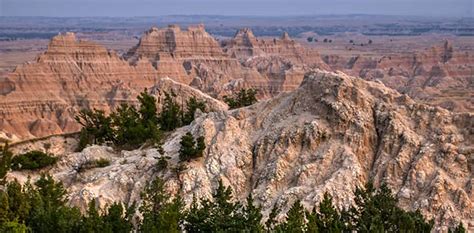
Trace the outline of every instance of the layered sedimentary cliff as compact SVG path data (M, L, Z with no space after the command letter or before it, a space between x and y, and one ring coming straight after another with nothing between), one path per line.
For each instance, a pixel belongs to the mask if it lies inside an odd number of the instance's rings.
M166 28L153 28L143 34L138 44L127 53L124 57L134 64L141 58L146 59L156 67L159 77L169 77L182 83L190 85L215 96L221 96L229 93L234 89L244 86L248 86L248 80L260 80L261 76L256 70L242 66L237 59L231 57L224 53L217 40L208 34L202 25L189 27L187 30L182 30L178 25L171 25Z
M378 58L372 57L360 57L324 56L322 60L317 51L301 46L284 33L281 38L269 39L256 38L250 29L239 30L234 37L221 45L200 26L191 27L183 31L177 26L171 25L165 28L153 28L144 33L138 44L127 53L123 58L99 45L88 41L78 41L72 32L56 36L51 41L46 52L38 56L35 62L22 65L6 77L0 77L0 137L12 140L20 140L79 130L73 118L77 111L82 108L96 108L108 111L121 103L133 103L138 92L157 85L162 78L168 78L184 84L189 85L217 98L243 88L254 88L258 90L258 98L265 99L296 89L302 81L305 73L316 68L327 70L339 70L369 80L380 80L386 85L408 95L418 101L444 107L450 110L465 112L473 112L473 99L474 55L454 50L449 41L440 46L412 55L395 55Z
M13 73L0 80L2 91L0 98L0 130L9 133L12 138L16 137L23 138L40 137L63 132L71 132L77 130L78 126L73 119L77 110L81 108L95 108L108 110L120 103L129 101L134 99L136 94L145 88L153 85L157 80L156 72L148 62L140 62L135 66L131 66L124 60L114 53L95 43L86 41L78 41L73 33L67 33L56 36L52 39L46 52L37 57L36 62L19 66Z
M73 33L67 33L56 36L52 39L46 52L38 56L36 62L17 67L15 71L8 76L0 79L1 92L0 99L0 131L2 131L2 137L13 141L50 135L77 131L79 126L74 119L75 114L82 108L101 109L108 112L122 103L136 103L136 95L147 88L158 96L159 104L165 91L173 91L184 100L192 96L204 96L201 92L190 87L176 82L156 70L147 59L139 59L132 65L112 51L108 51L104 47L89 41L78 41ZM211 108L221 109L226 108L225 104L217 103L211 97L207 97L206 100L212 99L209 103Z
M349 74L361 77L368 80L380 80L386 85L408 95L417 100L434 105L441 106L450 110L469 112L474 112L474 55L467 52L459 51L454 50L452 45L449 41L445 41L441 46L436 46L424 51L414 53L410 55L394 55L379 57L366 57L358 56L352 57L330 56L324 56L323 58L334 70L341 70Z
M93 146L79 153L69 153L60 146L49 149L61 155L60 162L49 170L57 178L66 183L71 194L71 202L84 207L86 202L92 198L97 198L102 205L118 200L127 202L139 199L139 192L147 180L159 175L164 178L170 191L183 195L185 201L189 203L194 195L208 197L219 179L231 186L238 198L245 198L250 191L267 212L275 202L285 210L296 199L302 200L303 204L309 207L320 201L325 190L332 194L338 207L346 207L350 204L354 187L373 179L377 185L385 181L395 193L402 207L410 210L419 209L429 218L435 218L439 230L460 220L464 221L465 225L474 228L473 195L474 136L472 132L473 114L455 114L441 108L417 103L407 96L399 93L379 83L366 81L340 73L319 72L307 74L299 88L294 91L246 108L229 111L218 111L201 115L191 125L180 128L167 138L164 144L164 155L171 157L169 170L159 172L153 169L157 157L161 156L156 149L147 149L117 152L105 146ZM203 157L187 163L184 171L177 173L172 167L177 166L180 137L187 132L205 137L206 149ZM112 162L109 167L92 169L82 173L75 169L83 162L100 157L109 158ZM43 141L13 149L22 150L45 147ZM9 175L24 180L27 174L15 172Z
M305 49L286 36L267 44L265 42L259 45L262 51L261 56L252 57L244 63L241 59L224 52L217 41L206 32L203 26L190 27L186 30L182 30L178 26L172 25L166 28L153 28L144 33L138 44L127 53L123 58L99 45L89 41L78 41L73 33L60 34L52 39L46 52L38 56L35 62L22 65L6 77L0 77L0 136L12 140L19 140L79 130L73 118L80 108L95 108L109 111L121 103L133 103L137 94L147 88L151 88L159 83L161 78L168 78L193 87L215 97L231 93L241 88L254 88L259 90L259 97L268 98L276 95L283 91L291 91L299 85L305 71L317 64L323 64L317 54L305 55ZM239 31L233 44L238 45ZM298 64L308 63L313 65L293 65Z
M312 48L306 48L291 38L285 31L280 38L267 39L255 37L250 28L245 28L238 31L235 35L229 42L224 44L224 47L227 53L243 61L253 57L273 57L275 56L284 58L296 64L311 66L315 66L321 68L326 68L328 67L321 59L318 52Z
M306 48L289 37L286 32L282 34L281 38L267 39L256 38L250 28L245 28L238 31L230 41L224 44L225 51L230 55L240 60L244 66L256 69L263 76L268 80L268 83L263 83L267 86L262 86L257 84L251 85L261 90L265 90L266 97L274 96L282 92L291 91L297 88L304 77L304 73L315 68L330 70L329 66L321 59L319 53L314 49L310 48Z

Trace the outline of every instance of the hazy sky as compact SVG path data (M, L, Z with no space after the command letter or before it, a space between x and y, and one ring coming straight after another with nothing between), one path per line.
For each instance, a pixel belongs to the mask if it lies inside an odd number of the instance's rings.
M177 14L202 14L225 15L259 15L264 16L287 15L346 14L377 14L400 15L443 16L474 17L474 0L0 0L0 16L7 16L153 16Z

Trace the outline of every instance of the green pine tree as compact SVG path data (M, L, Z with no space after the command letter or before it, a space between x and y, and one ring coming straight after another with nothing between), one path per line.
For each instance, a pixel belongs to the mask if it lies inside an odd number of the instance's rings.
M214 231L219 232L235 232L240 230L242 222L244 222L244 218L242 214L239 210L241 208L241 204L238 202L234 203L232 200L232 188L223 186L222 180L219 180L217 188L213 195L213 207L211 210L211 222L213 225Z
M194 120L194 116L197 109L199 109L204 112L206 111L206 106L205 102L202 101L198 101L195 97L191 97L187 100L186 105L186 112L184 113L182 121L184 125L188 125L189 124Z
M232 97L226 96L223 97L225 103L226 102L230 108L231 109L233 109L252 105L257 102L256 94L256 90L252 89L241 89L239 92Z
M136 98L139 100L140 104L139 112L142 120L143 124L151 123L155 125L157 125L159 122L157 113L156 98L147 93L147 89L146 89Z
M245 214L243 213L242 206L239 202L232 202L232 190L228 187L224 186L221 180L219 180L219 185L213 194L213 200L202 199L198 205L196 198L194 198L190 208L187 212L184 224L184 229L188 232L242 232L247 226L245 225L246 221Z
M9 151L9 146L7 142L4 146L0 147L0 184L5 184L5 178L7 174L11 167L11 163L12 157L13 154Z
M203 155L203 153L206 147L204 140L205 138L202 136L201 136L197 138L196 143L195 156L193 157L202 157Z
M31 207L27 195L23 192L21 184L15 180L7 183L7 191L9 207L9 220L16 220L22 223L26 220L29 214Z
M307 223L306 226L306 232L309 233L316 233L320 232L318 228L318 224L320 221L316 208L317 207L313 207L313 209L311 212L307 211L306 212Z
M353 226L352 230L355 230L359 232L430 232L433 226L433 221L426 221L419 211L411 212L403 210L396 205L397 201L386 184L382 184L379 190L376 190L372 182L369 181L364 188L356 188L354 201L355 205L349 211L350 217L344 216L342 217L346 222L345 230L349 224Z
M200 204L195 196L193 196L193 200L191 204L189 209L185 212L184 227L185 231L190 233L205 232L213 232L213 226L211 220L211 210L213 207L212 202L208 200L201 200Z
M9 222L1 223L0 226L0 232L5 233L24 233L31 232L29 228L24 224L23 223L19 223L16 221L7 221Z
M192 158L194 157L196 149L195 148L195 141L193 135L189 132L188 131L181 139L180 144L181 146L179 151L179 155L180 161L188 161Z
M190 160L195 158L202 157L205 146L204 137L199 137L196 142L193 136L190 132L188 132L183 136L182 137L180 143L181 146L179 152L179 157L180 161L190 161Z
M243 208L244 220L242 228L244 232L256 233L263 232L264 227L262 226L261 222L262 218L261 207L259 206L255 206L253 202L254 202L254 200L252 194L250 193L247 198L246 200L246 204Z
M76 232L80 228L81 218L80 212L77 208L73 208L66 206L67 199L66 196L66 191L60 182L55 182L53 178L49 175L42 174L39 180L35 184L37 188L33 189L26 187L29 193L28 195L30 199L31 209L26 225L31 228L33 232L45 233L48 232Z
M90 144L100 144L109 141L113 141L114 137L114 133L111 125L112 119L105 115L104 111L98 110L81 110L75 118L75 120L84 127L81 130L80 137L79 146L78 150L81 150Z
M297 199L289 210L286 215L287 215L285 222L281 223L278 227L278 231L286 232L291 233L302 233L306 231L305 216L305 210L300 201L298 200Z
M102 220L104 225L103 232L118 233L127 233L131 232L133 228L133 223L132 225L131 219L135 211L134 205L132 205L130 210L124 213L124 209L122 203L114 203L107 209L107 213L102 216Z
M161 179L157 178L146 186L141 196L142 198L142 205L140 208L140 213L142 214L143 218L139 228L140 232L152 233L157 232L180 232L180 224L183 217L183 211L184 205L180 198L172 198L164 189L164 183Z
M147 136L144 134L145 128L140 119L140 116L137 110L132 106L122 104L111 116L113 120L113 125L115 129L115 140L117 145L124 147L136 147L142 144L146 140Z
M165 97L162 110L159 116L159 121L162 129L166 131L171 131L181 126L182 126L181 118L182 114L180 107L175 101L174 99L177 95L173 92L169 93L165 92Z
M333 206L331 194L330 196L326 191L322 200L319 205L319 212L316 219L317 227L320 231L324 232L333 233L341 232L343 227L343 223L342 223L340 215L337 209Z
M375 198L376 190L372 182L368 182L364 188L357 187L355 193L355 199L354 197L355 206L352 210L351 214L355 219L356 225L355 227L357 231L362 232L381 232L385 231L383 224L383 220L379 210L375 204Z
M96 207L96 203L94 198L89 202L88 207L88 209L86 215L87 216L83 216L81 225L80 232L85 233L105 232L104 231L104 223Z
M448 232L451 233L465 233L466 231L466 229L464 227L462 222L460 222L453 230L449 229Z
M275 203L272 208L267 220L266 219L265 226L267 232L271 232L277 225L278 222L277 222L276 218L280 212L280 210L277 205L276 203Z
M1 192L0 190L0 225L10 221L10 211L9 206L10 208L9 202L9 198L7 193L6 192L2 190Z

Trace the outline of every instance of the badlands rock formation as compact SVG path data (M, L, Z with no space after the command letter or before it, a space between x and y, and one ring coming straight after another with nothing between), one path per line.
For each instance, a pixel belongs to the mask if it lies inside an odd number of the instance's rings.
M228 109L228 105L223 102L213 98L210 96L200 91L185 84L181 83L169 78L163 78L158 81L159 82L150 88L150 94L156 97L157 101L157 106L160 110L163 102L165 98L165 93L172 93L176 94L174 100L178 103L184 105L189 98L193 97L200 101L203 101L206 105L208 111L224 111Z
M408 95L417 100L446 108L450 110L469 112L474 112L474 55L467 52L459 51L454 50L452 45L448 40L441 46L436 46L428 50L421 52L417 52L412 55L399 55L385 56L380 58L356 56L347 58L339 56L326 56L322 58L335 70L341 70L349 74L361 77L368 80L380 80L386 85Z
M232 39L228 42L224 43L224 47L227 53L243 61L245 61L250 58L257 57L280 57L297 64L303 64L310 66L327 69L328 67L320 57L318 52L314 49L310 48L306 48L294 40L285 32L282 34L281 38L268 39L256 38L250 28L245 28L238 31Z
M95 108L107 110L120 103L129 101L135 98L136 93L152 85L158 80L152 65L146 62L140 62L135 66L131 66L117 55L94 43L86 41L78 41L73 33L67 33L56 36L52 39L45 54L39 55L35 63L21 65L7 77L0 80L2 86L0 100L0 130L8 133L13 137L23 138L40 137L63 132L70 132L80 129L73 119L77 110L81 108Z
M137 45L124 56L132 65L139 59L145 59L151 62L156 69L160 77L169 77L180 82L188 84L214 96L219 97L240 88L258 88L260 98L268 98L283 92L296 89L300 84L305 72L313 68L329 69L328 65L323 62L316 50L304 48L289 37L285 32L280 39L267 40L257 39L249 29L243 29L237 32L234 38L220 47L219 42L207 33L203 26L191 27L183 31L179 26L171 25L166 28L159 29L155 27L144 33Z
M203 26L190 27L186 30L181 30L179 26L175 25L171 25L166 28L160 29L155 27L144 33L138 44L124 56L134 65L138 59L145 59L155 66L160 77L169 77L180 82L191 85L205 92L218 96L228 93L233 89L240 86L249 80L253 80L258 83L261 78L260 74L256 70L244 67L235 59L225 54L217 41L205 31Z
M441 108L416 103L412 99L389 88L380 83L370 82L343 74L319 71L307 75L297 90L246 108L229 111L210 112L199 117L190 125L180 128L167 138L163 147L165 155L170 156L170 169L160 172L152 170L159 154L156 149L147 149L117 152L105 146L92 146L79 153L69 153L59 145L48 149L61 155L60 162L49 171L56 177L66 183L71 194L71 202L84 207L86 202L92 198L97 198L102 205L118 200L127 202L139 199L138 194L144 183L154 176L161 176L166 180L168 189L183 196L186 202L190 202L193 195L208 197L219 179L231 186L237 197L243 199L250 191L267 212L275 202L286 210L295 199L300 199L305 206L309 207L320 201L325 191L331 193L340 208L350 205L353 189L372 178L377 185L383 182L388 183L398 198L402 207L411 210L420 209L425 216L436 219L437 230L442 230L460 220L473 231L474 224L474 172L474 136L472 130L474 117L471 113L456 114ZM187 163L187 168L178 174L171 168L177 165L180 138L187 132L204 136L207 147L202 158ZM110 167L93 169L80 174L76 168L85 161L101 157L112 159ZM17 151L43 147L45 142L40 142L15 147ZM9 175L24 180L27 174L15 172Z
M225 51L233 57L238 58L244 66L253 68L258 70L260 74L269 80L269 86L265 87L258 87L258 85L251 85L261 89L270 89L265 92L272 96L279 93L295 90L300 84L306 72L312 69L317 68L328 70L330 69L328 65L324 63L317 51L311 48L305 48L300 44L291 39L286 32L278 39L257 39L249 28L245 28L238 31L234 37L228 42L224 44Z
M147 59L139 59L132 65L112 51L107 51L104 47L89 41L78 41L73 33L65 33L53 38L44 54L39 55L35 63L27 64L17 67L15 71L5 78L0 78L0 129L2 138L13 140L41 137L55 134L73 132L79 130L79 125L75 122L74 117L78 110L84 108L94 108L109 111L122 103L135 103L137 94L146 88L155 90L159 100L164 91L173 90L183 99L193 96L207 100L212 99L210 108L221 109L227 108L223 104L186 85L179 84L156 70Z
M252 56L246 61L224 52L217 41L206 32L203 26L192 27L182 31L178 26L172 25L163 29L153 28L144 33L138 44L127 53L123 58L99 45L88 41L78 41L73 33L60 34L52 39L46 52L38 56L36 62L22 65L6 77L0 77L0 137L12 140L18 140L45 136L53 134L73 132L78 130L78 126L73 119L78 110L82 108L95 108L109 111L122 103L133 103L137 94L145 89L159 86L160 79L167 78L189 85L215 97L220 97L241 88L255 88L259 90L259 97L266 98L274 96L281 92L294 90L301 82L304 72L311 67L322 67L326 66L317 53L309 53L285 34L282 38L271 42L260 41L254 46L259 46L259 56ZM239 32L232 47L228 47L228 52L233 51L238 47L254 45L238 43Z

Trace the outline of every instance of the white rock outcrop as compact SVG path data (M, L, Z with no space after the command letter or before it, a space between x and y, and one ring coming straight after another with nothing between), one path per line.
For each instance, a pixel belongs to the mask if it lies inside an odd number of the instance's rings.
M94 146L86 149L82 152L62 155L60 162L49 171L65 183L71 194L71 203L83 206L91 198L98 198L103 203L138 200L140 191L145 183L155 176L161 176L166 180L168 189L183 196L185 201L190 202L193 195L200 197L209 197L219 179L231 186L237 198L244 199L250 191L267 212L275 202L285 208L298 198L308 208L319 202L326 191L332 194L338 207L346 207L351 204L354 189L372 179L376 185L386 181L398 197L400 206L409 210L420 209L426 217L435 219L439 231L460 220L471 230L474 225L473 190L474 140L472 128L474 117L471 113L455 114L443 109L416 103L410 98L375 82L370 82L343 74L318 71L307 75L298 89L248 107L229 111L219 111L203 114L189 125L178 129L169 136L163 146L165 155L171 156L169 170L158 172L153 169L159 155L156 149L137 150L129 152L116 152L106 146ZM186 169L177 174L172 168L177 166L180 137L187 132L204 136L207 147L202 158L186 163ZM81 174L75 172L74 166L93 157L105 157L114 162L108 167L89 170ZM10 176L21 177L26 175L14 172Z

